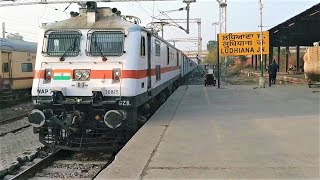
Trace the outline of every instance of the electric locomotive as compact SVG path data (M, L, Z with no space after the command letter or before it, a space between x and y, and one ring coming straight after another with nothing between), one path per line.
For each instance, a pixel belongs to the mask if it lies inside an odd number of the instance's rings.
M40 141L47 146L78 151L114 149L115 140L122 142L131 137L137 130L149 117L153 109L165 101L168 96L177 88L183 79L196 65L193 61L188 58L179 50L168 43L153 32L139 25L139 19L132 16L124 16L115 8L103 7L99 8L95 2L87 2L85 7L80 8L79 14L72 12L70 19L42 26L42 37L38 42L37 59L35 68L32 92L33 102L35 108L28 117L29 121L34 128L34 132L39 134Z

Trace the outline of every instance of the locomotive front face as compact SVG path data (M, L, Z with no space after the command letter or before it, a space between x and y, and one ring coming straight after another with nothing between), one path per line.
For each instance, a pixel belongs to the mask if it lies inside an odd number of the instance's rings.
M119 11L114 8L97 8L91 5L89 9L82 8L79 13L72 13L72 18L59 22L47 25L43 28L42 37L38 42L38 46L32 91L33 102L35 108L29 116L28 120L33 125L35 133L39 133L40 140L43 144L63 149L80 150L96 150L114 148L115 140L121 144L131 137L150 116L155 109L163 103L173 90L177 87L192 68L192 64L186 56L167 42L137 24L139 21L132 16L121 16Z
M131 63L126 63L134 56L130 55L136 53L134 49L129 50L127 47L130 41L128 37L128 28L107 28L103 29L99 28L79 28L75 29L67 28L55 28L44 30L44 38L39 41L32 91L33 103L36 109L29 115L29 121L34 127L35 132L40 133L40 141L47 145L52 143L60 148L76 150L80 148L84 149L89 148L97 149L110 146L109 139L113 136L115 131L121 131L120 127L131 113L137 113L130 110L135 108L133 97L138 93L135 89L135 74Z
M124 32L120 30L116 31L70 30L53 30L45 32L41 53L36 68L33 86L34 103L37 104L43 100L47 100L53 98L54 103L61 103L64 97L70 97L77 102L81 102L93 99L96 103L99 99L92 96L98 94L105 96L121 96L120 86L124 83L121 83L121 74L125 64L126 56L124 53Z

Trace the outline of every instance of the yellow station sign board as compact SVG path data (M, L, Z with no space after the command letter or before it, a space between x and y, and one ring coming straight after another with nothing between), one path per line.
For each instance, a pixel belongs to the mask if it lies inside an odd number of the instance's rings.
M225 33L219 34L219 52L220 56L229 56L248 55L257 55L261 54L260 51L260 32L242 32L240 33ZM263 45L263 54L269 54L269 32L264 30L263 35L262 43Z

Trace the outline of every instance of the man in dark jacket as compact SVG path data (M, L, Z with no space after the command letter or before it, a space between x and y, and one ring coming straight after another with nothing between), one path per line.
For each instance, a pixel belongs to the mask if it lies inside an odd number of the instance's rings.
M269 66L268 70L269 74L269 86L270 88L271 84L275 84L276 82L276 80L277 72L279 68L278 63L277 65L274 59L273 61Z

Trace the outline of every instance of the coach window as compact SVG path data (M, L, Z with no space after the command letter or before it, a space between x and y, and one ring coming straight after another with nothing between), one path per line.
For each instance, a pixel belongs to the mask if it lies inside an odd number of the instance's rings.
M145 37L141 37L141 43L140 50L140 54L141 56L145 56Z
M9 72L9 64L7 63L3 63L3 72Z
M167 65L169 64L170 54L170 50L168 46L167 48Z
M160 42L156 40L155 41L155 54L156 56L160 56Z
M156 81L162 80L161 79L161 66L160 65L156 65Z
M179 66L179 53L177 51L177 66Z
M22 72L33 72L32 65L32 63L23 63L21 64L22 70Z

